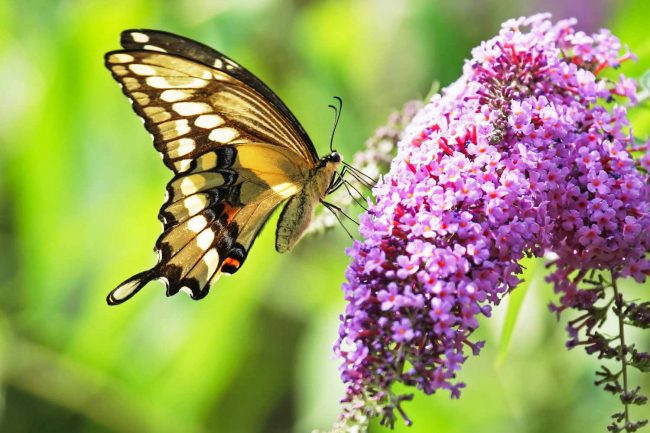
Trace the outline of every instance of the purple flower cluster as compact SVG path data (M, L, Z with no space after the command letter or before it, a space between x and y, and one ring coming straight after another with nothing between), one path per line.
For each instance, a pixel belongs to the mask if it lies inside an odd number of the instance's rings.
M347 303L335 349L341 360L342 379L347 385L346 401L354 402L367 397L380 402L387 422L392 423L401 398L392 394L392 386L399 382L430 394L441 388L458 397L463 384L455 377L469 353L477 355L484 342L472 341L471 334L479 326L478 317L490 315L491 307L518 284L519 262L525 255L541 256L550 250L557 255L552 280L561 296L558 310L593 301L576 289L574 274L603 269L644 281L650 272L646 253L650 248L650 192L647 179L628 152L633 144L624 104L635 104L635 82L622 75L614 81L598 76L606 68L616 68L632 54L621 52L620 42L605 29L591 36L576 30L574 19L552 23L546 14L504 22L499 35L474 49L460 79L431 100L408 126L390 170L373 191L376 201L361 218L362 242L358 242L347 252L353 259L343 289Z

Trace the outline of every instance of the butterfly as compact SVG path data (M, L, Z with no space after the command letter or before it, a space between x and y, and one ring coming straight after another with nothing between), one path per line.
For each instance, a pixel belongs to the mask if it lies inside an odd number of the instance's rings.
M343 160L336 151L319 158L312 142L302 126L278 96L253 74L223 54L195 41L163 31L137 29L121 33L121 49L105 54L105 64L132 103L133 109L142 119L166 165L175 174L166 187L166 198L158 214L164 228L154 247L158 257L156 265L129 278L109 293L107 300L109 305L119 304L129 299L151 280L163 280L168 297L183 290L194 299L202 299L222 274L233 274L241 268L258 234L275 209L285 202L277 223L275 249L281 253L291 251L309 225L315 206L342 182L337 169Z

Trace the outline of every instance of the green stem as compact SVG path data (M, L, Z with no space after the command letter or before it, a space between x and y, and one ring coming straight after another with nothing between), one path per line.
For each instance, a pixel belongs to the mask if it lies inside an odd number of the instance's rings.
M614 291L615 301L618 311L617 315L619 326L619 336L620 340L619 351L619 356L622 364L623 386L623 394L627 399L628 391L628 384L627 363L625 351L626 345L625 341L623 311L624 306L622 297L619 293L616 281L616 274L612 271L612 287ZM624 403L625 425L626 431L629 424L629 406L626 400Z

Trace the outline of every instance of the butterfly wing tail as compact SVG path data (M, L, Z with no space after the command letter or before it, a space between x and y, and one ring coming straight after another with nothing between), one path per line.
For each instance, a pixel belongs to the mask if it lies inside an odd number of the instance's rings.
M129 299L148 283L159 277L151 270L142 272L133 276L122 283L108 294L107 299L107 303L110 305L117 305L122 303Z

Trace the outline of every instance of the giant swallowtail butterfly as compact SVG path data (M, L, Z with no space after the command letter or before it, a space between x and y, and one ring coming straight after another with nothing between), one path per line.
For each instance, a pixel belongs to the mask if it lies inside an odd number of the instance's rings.
M293 248L309 224L315 207L337 183L337 170L342 158L335 152L319 159L312 143L304 129L286 106L264 83L243 67L224 55L200 43L169 33L151 30L127 30L120 35L123 49L106 53L105 62L153 137L155 148L162 154L164 164L175 173L166 188L166 199L158 214L164 228L154 247L159 257L155 266L128 279L111 291L107 298L108 304L119 304L129 299L150 281L160 279L166 284L168 297L184 290L194 299L202 299L222 274L233 274L242 266L255 239L274 209L287 200L278 220L276 235L276 250L282 253Z

